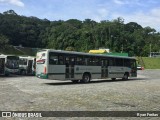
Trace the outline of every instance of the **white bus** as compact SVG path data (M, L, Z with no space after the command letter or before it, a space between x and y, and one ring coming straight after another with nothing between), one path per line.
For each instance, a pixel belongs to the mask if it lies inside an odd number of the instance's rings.
M27 56L19 56L19 73L22 75L34 75L35 73L35 66L36 60L35 62L35 57Z
M128 77L136 77L137 75L137 70L136 59L131 57L120 57L103 55L95 54L84 53L80 52L64 51L58 50L46 49L37 52L36 61L36 76L40 78L48 79L61 80L70 80L75 83L80 81L86 83L90 81L92 79L102 79L111 78L113 81L117 78L128 79Z
M19 57L18 56L10 55L2 55L4 54L0 55L0 75L4 75L8 76L10 74L17 74L19 71Z

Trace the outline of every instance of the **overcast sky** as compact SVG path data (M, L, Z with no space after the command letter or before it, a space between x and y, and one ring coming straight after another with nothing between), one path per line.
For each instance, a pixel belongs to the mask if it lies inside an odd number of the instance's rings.
M112 20L117 18L120 17L124 18L125 22L125 23L132 22L136 22L144 27L149 26L156 29L158 31L160 31L160 0L0 0L0 13L4 13L3 12L8 10L13 9L17 14L27 16L34 16L43 19L45 18L52 21L55 20L63 20L74 19L83 20L88 18L94 20L98 22L102 20Z

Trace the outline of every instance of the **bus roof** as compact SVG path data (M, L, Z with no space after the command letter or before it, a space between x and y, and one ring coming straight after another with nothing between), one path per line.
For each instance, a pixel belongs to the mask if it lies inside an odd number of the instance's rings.
M2 58L6 58L8 56L14 56L15 57L16 56L17 57L19 56L13 55L6 55L2 54L1 53L0 58L4 57Z
M117 58L131 59L135 59L137 58L125 56L115 56L103 54L94 54L81 52L73 51L66 51L62 50L48 49L43 49L38 51L39 52L49 52L62 53L69 54L82 55L92 56L103 57Z
M19 56L19 58L23 58L30 59L34 59L36 57L28 56Z

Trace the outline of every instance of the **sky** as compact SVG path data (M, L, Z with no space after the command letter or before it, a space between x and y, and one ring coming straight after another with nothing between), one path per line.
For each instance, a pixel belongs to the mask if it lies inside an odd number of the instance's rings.
M15 11L17 14L27 16L33 16L37 17L41 19L45 19L45 18L52 21L59 20L77 19L80 20L91 19L95 21L99 22L103 20L113 20L119 18L117 17L121 17L124 19L124 23L132 22L136 22L142 26L143 27L151 26L149 27L154 28L158 31L160 31L160 0L0 0L0 13L4 13L3 12L11 9Z

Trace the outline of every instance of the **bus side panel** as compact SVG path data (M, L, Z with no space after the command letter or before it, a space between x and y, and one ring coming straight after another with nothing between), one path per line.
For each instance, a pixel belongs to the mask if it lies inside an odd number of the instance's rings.
M97 79L101 78L101 66L80 66L76 65L74 69L75 71L75 78L78 79L82 79L83 75L82 77L83 73L87 72L91 74L91 78Z
M61 80L65 80L65 67L67 66L63 65L49 65L48 68L48 78L51 79L56 79L54 80L58 79Z
M122 78L124 76L125 72L126 72L130 73L131 69L127 67L119 67L113 66L109 66L108 69L108 77L111 78Z

